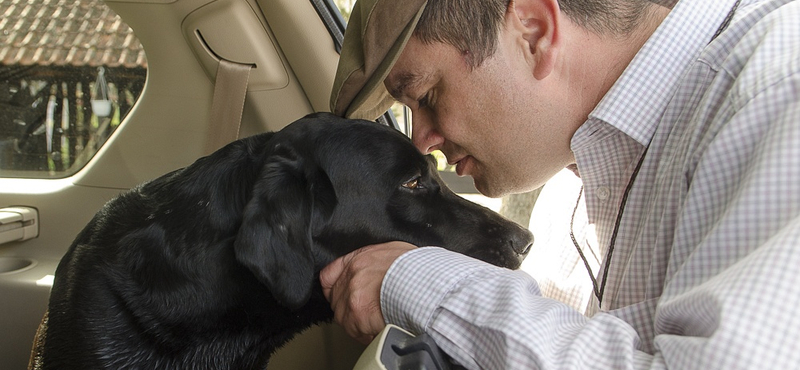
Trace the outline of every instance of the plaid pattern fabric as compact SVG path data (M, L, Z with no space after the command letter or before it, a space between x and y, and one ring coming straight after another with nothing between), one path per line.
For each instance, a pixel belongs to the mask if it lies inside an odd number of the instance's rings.
M565 289L554 281L542 284L525 272L501 269L439 248L423 248L407 253L395 262L384 280L381 297L385 320L417 332L429 332L443 349L466 368L502 369L567 368L618 369L646 368L717 369L787 369L800 367L800 274L800 36L800 2L788 0L742 1L726 31L711 41L735 0L697 1L680 1L571 141L584 186L585 223L575 234L586 235L587 224L596 229L596 241L581 245L587 256L605 256L625 187L645 147L649 148L624 209L601 308L585 289ZM565 260L551 264L569 270L564 276L583 276L584 285L592 284L570 241L546 248L564 250L554 255ZM602 275L604 257L590 260L595 276ZM565 240L537 236L537 240Z

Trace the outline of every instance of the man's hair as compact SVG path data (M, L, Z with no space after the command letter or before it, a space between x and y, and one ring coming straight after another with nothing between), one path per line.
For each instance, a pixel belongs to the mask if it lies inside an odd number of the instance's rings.
M495 52L498 33L504 23L504 16L509 4L510 0L429 0L413 34L425 43L440 42L454 46L467 56L467 60L471 67L477 67ZM596 33L623 36L634 30L650 4L661 1L674 1L668 0L557 0L562 12L579 26Z

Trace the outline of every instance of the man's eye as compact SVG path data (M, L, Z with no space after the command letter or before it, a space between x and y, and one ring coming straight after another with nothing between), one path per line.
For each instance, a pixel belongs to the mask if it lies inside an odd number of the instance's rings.
M431 94L433 93L429 91L429 92L422 96L421 98L417 99L417 103L419 108L430 108L432 105Z
M418 100L418 106L421 108L428 107L429 103L429 100L427 95L424 96Z
M406 188L414 190L414 189L418 189L420 186L419 182L419 178L416 178L403 184L402 186Z

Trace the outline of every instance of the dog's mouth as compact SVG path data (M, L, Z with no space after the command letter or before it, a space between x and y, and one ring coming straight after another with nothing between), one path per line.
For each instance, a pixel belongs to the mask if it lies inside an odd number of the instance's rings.
M501 248L497 248L496 245L491 247L478 247L466 253L468 255L499 267L515 270L519 268L532 247L532 240L526 243L523 240L522 243L511 241L507 241L505 245Z
M482 250L478 253L472 255L472 257L482 260L496 266L513 270L519 269L525 257L525 255L505 253L499 250L489 250Z

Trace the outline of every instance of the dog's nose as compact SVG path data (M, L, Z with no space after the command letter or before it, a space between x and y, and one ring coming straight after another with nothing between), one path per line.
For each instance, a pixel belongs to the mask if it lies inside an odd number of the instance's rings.
M516 232L510 241L512 250L521 256L525 256L530 250L532 246L534 238L533 234L528 230L520 227L518 232Z
M529 243L520 251L517 251L518 254L522 255L526 255L530 252L533 242Z

